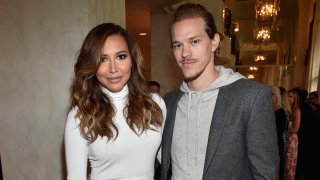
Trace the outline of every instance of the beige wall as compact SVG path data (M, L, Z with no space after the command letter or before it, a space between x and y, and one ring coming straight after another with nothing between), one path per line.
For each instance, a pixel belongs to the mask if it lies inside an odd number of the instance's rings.
M320 77L319 79L320 73L320 0L317 0L317 1L314 19L314 25L312 30L313 32L312 45L311 56L310 54L311 60L309 64L309 68L308 79L310 79L310 84L309 82L308 88L309 92L316 91L320 92Z
M54 1L32 0L25 1L21 0L2 0L0 4L0 82L0 149L4 180L57 180L65 178L63 154L63 134L69 100L69 88L71 84L76 53L79 49L85 36L93 26L104 21L111 21L125 26L124 0L111 1L99 0L74 0Z
M309 65L305 64L308 46L309 40L309 29L311 21L313 10L313 0L309 0L301 1L298 0L298 16L296 20L296 28L294 47L294 59L296 59L294 62L292 81L292 87L299 87L307 89L308 81L306 81L307 75L308 66Z
M168 21L169 15L163 12L164 13L152 13L151 16L152 21L151 22L151 63L151 79L156 81L160 83L161 87L160 95L163 95L172 90L178 88L182 80L182 75L180 70L176 63L171 51L168 27Z

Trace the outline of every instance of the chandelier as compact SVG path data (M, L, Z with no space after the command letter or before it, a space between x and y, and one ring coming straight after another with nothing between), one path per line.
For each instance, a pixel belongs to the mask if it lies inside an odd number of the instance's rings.
M254 38L254 43L257 44L268 44L271 36L271 31L276 30L279 28L278 18L277 20L278 13L280 10L280 0L256 0L255 7L256 16L255 17Z
M254 79L255 78L254 74L248 74L247 77L249 79Z
M263 25L268 24L269 26L269 24L273 25L277 19L278 12L280 11L280 1L278 0L256 0L255 8L256 12L256 18L257 22Z
M258 67L254 66L250 66L249 69L251 71L257 71L258 69Z
M266 44L270 42L271 32L271 30L269 26L256 26L254 30L254 43L257 44Z
M258 54L257 54L254 59L254 61L259 62L257 61L262 61L266 60L266 57L264 55Z
M265 55L264 56L261 50L262 49L261 44L260 44L258 52L254 57L254 61L256 62L261 61L263 61L267 59Z

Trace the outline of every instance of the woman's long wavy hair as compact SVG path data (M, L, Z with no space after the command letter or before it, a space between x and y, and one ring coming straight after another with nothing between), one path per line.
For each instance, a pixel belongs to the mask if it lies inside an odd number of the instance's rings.
M116 111L111 101L106 94L104 94L101 88L101 85L96 77L96 73L99 66L100 66L102 50L106 40L110 36L115 35L119 35L123 37L127 43L132 62L131 75L127 83L129 91L128 96L128 101L123 111L127 123L132 130L138 135L149 129L155 130L151 125L155 127L160 127L163 121L162 112L158 104L154 102L149 92L147 82L144 77L142 71L142 63L143 59L139 47L130 37L126 31L121 26L110 23L103 23L93 28L86 37L79 52L76 63L74 67L75 74L71 90L71 105L70 110L76 107L77 111L76 118L80 119L79 129L80 128L81 135L91 143L95 141L98 136L106 136L109 140L116 139L119 133L118 129L113 120Z

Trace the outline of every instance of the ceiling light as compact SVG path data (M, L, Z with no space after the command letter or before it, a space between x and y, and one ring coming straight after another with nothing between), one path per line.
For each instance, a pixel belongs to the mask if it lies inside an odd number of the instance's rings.
M138 34L141 36L146 36L148 34L144 32L143 32Z
M249 70L253 71L257 71L258 69L259 68L255 66L251 66L250 68L249 66Z
M280 0L256 0L255 8L256 10L256 20L261 23L270 23L272 26L274 22L275 23L277 15L280 10Z
M271 35L271 30L270 26L256 26L254 30L254 43L257 44L265 44L269 43Z
M269 40L271 36L271 31L280 29L279 28L278 16L280 9L280 0L256 0L255 7L256 15L255 19L254 36L255 44L265 44L269 43Z
M266 57L264 55L258 54L257 56L256 54L254 61L258 62L256 61L262 61L266 60Z
M232 27L234 32L238 32L239 30L239 23L237 22L232 22Z
M252 74L248 74L247 77L249 79L254 79L256 77Z

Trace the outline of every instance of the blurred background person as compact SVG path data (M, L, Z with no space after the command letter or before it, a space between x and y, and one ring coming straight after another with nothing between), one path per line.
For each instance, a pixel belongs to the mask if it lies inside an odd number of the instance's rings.
M288 98L289 104L291 107L291 112L289 124L289 133L288 146L285 163L285 180L294 180L295 178L297 164L298 152L298 138L297 134L300 127L301 117L300 105L299 100L299 93L297 90L293 89L288 91Z
M282 107L291 113L291 108L288 101L288 96L287 91L284 87L280 86L279 89L280 89L281 99Z
M314 91L310 93L309 94L307 101L313 108L313 109L319 111L320 113L320 104L319 95L317 91Z
M274 86L271 87L272 95L272 106L275 113L278 141L279 153L280 159L280 163L279 180L283 180L284 179L285 159L287 151L287 144L289 134L288 130L289 118L289 111L283 107L283 105L280 90L278 87Z
M149 88L150 92L156 93L160 95L160 84L156 81L149 81L148 84L149 84Z
M308 103L308 91L298 87L293 88L299 93L299 99L301 114L301 120L300 127L298 133L299 144L298 149L298 156L296 176L296 180L312 180L318 176L318 170L315 165L320 162L319 154L320 150L315 144L319 139L318 129L320 126L319 121L320 123L320 118L318 117L316 112L312 105Z

